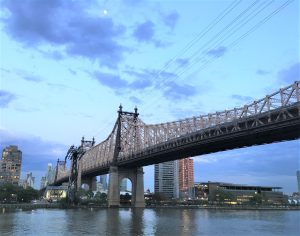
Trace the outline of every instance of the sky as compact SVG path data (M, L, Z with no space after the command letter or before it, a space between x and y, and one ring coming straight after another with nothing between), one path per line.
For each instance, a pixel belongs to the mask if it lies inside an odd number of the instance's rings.
M132 111L137 105L142 121L153 124L176 120L242 106L274 92L299 80L299 0L211 0L166 0L162 1L130 0L87 0L83 1L61 0L44 1L36 0L0 0L0 150L9 145L17 145L23 152L22 176L32 171L38 188L41 177L45 174L48 162L55 164L58 158L63 159L70 145L79 145L82 136L89 140L95 137L97 144L105 139L111 131L116 120L118 107L121 103L124 111ZM296 170L300 168L300 140L296 140L215 153L194 158L195 181L217 181L251 185L280 186L286 194L297 191ZM153 190L154 180L154 166L148 166L143 168L145 173L145 189Z

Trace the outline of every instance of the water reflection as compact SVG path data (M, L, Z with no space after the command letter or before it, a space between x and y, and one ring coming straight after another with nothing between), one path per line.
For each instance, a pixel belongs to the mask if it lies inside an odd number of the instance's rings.
M161 236L170 235L174 236L197 235L272 235L300 235L299 224L300 211L228 211L212 210L190 209L172 209L168 208L160 209L138 209L124 208L120 209L114 208L110 209L102 208L103 209L92 208L88 209L71 209L67 210L51 209L41 209L33 211L25 211L11 212L0 214L0 235L21 235L62 235L66 236L71 235L132 235L136 236L143 235L152 235Z

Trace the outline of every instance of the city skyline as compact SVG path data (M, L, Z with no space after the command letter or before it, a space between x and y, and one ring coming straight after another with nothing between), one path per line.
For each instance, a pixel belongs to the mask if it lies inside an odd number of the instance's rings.
M15 143L23 152L23 179L27 172L32 172L38 181L44 176L49 162L55 165L57 159L64 159L69 146L78 145L83 134L87 139L96 138L96 143L102 142L110 132L116 119L118 106L121 102L125 110L132 111L137 104L141 118L147 123L159 123L242 106L299 80L299 2L293 1L281 8L286 1L265 2L251 1L220 1L216 3L190 1L186 2L174 1L157 2L128 0L120 1L71 2L67 4L59 1L45 2L40 7L36 1L22 1L17 9L11 1L2 1L1 41L0 136L0 149ZM295 172L299 167L300 144L297 140L267 145L250 147L206 155L194 158L195 181L219 181L258 185L282 186L286 193L297 191ZM154 166L144 167L145 175L145 189L154 189L154 173ZM252 28L277 9L281 10L256 28ZM217 17L226 10L231 11L218 22ZM236 19L235 24L227 26Z

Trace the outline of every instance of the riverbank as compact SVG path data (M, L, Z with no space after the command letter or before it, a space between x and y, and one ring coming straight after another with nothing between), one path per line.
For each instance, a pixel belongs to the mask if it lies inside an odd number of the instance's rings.
M150 209L163 208L169 208L188 209L205 209L224 210L300 210L300 206L250 206L232 205L227 205L229 206L223 205L225 206L208 205L204 206L200 205L182 205L184 206L176 205L167 205L157 206L153 205L151 206L147 206L145 207Z
M50 203L52 204L46 203L37 204L27 203L17 203L15 204L0 204L0 208L1 212L5 211L6 210L13 210L17 209L28 210L34 209L47 208L62 208L61 204L57 203Z
M227 206L205 205L206 206L200 205L149 205L144 208L151 209L162 209L166 208L171 209L169 208L176 209L202 209L223 210L300 210L300 206L251 206L231 205ZM64 204L56 203L44 203L40 204L22 203L17 204L0 204L0 212L3 213L7 211L20 209L23 210L41 209L44 208L57 208L64 209L83 208L81 209L88 208L108 208L104 205L83 205L73 206ZM132 208L129 206L120 206L120 208Z

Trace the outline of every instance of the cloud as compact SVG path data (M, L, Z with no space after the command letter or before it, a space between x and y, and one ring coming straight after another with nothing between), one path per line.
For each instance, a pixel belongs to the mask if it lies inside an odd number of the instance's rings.
M136 39L137 41L142 42L151 42L154 36L154 23L151 21L147 21L145 22L140 24L136 26L135 31L134 29L133 35Z
M299 140L291 141L248 147L220 152L201 156L195 158L195 162L219 163L215 166L216 170L221 167L223 172L228 171L234 171L235 173L250 172L259 172L262 174L272 174L270 175L279 174L286 175L291 174L295 174L299 160L299 156L298 156L300 149ZM200 160L204 157L204 161Z
M216 49L212 49L207 52L207 56L208 55L212 56L216 58L223 56L227 51L227 48L223 46L220 47Z
M8 104L12 102L15 98L16 100L16 96L13 94L7 91L1 90L0 91L0 108L4 108L8 106Z
M255 100L254 98L249 96L244 96L235 94L230 97L241 102L247 102L245 103L250 102Z
M135 6L141 3L143 1L141 0L123 0L123 1L126 5Z
M290 66L289 68L285 69L282 70L278 72L278 76L281 83L282 82L290 84L297 80L299 80L300 76L300 64L299 62Z
M166 88L164 91L164 96L168 99L173 100L177 100L186 99L196 94L196 91L195 87L188 85L180 85L174 82L168 82L165 84Z
M144 89L151 86L152 84L153 83L149 80L145 79L139 79L137 80L136 80L129 85L130 88L135 89Z
M145 70L141 71L142 72L132 70L125 70L124 73L126 73L128 78L128 76L134 77L134 78L131 83L126 79L124 79L120 78L120 76L112 74L99 72L95 72L94 74L94 78L96 78L101 84L110 88L116 90L120 88L125 89L138 90L142 90L153 85L152 80L151 81L154 72Z
M179 18L179 16L178 12L175 11L171 13L165 16L164 16L163 20L166 25L172 29L174 29Z
M263 145L255 146L231 150L199 156L194 158L195 168L195 181L206 181L204 180L236 183L247 184L266 185L270 185L284 187L285 191L292 192L296 191L296 171L299 166L299 159L300 145L299 140L295 140ZM294 181L284 182L282 177Z
M91 7L91 1L61 1L57 0L49 1L26 0L22 1L12 1L4 0L1 5L9 12L3 20L6 32L13 38L22 43L27 47L37 48L41 45L47 45L56 47L59 46L64 53L70 56L78 56L94 60L98 60L100 64L111 67L115 67L122 59L123 54L127 49L116 40L125 33L126 29L123 25L115 25L112 19L107 17L94 16L88 13L87 9ZM50 52L51 56L61 58L62 52Z
M129 99L131 101L136 104L141 104L142 101L138 98L134 96L130 96Z
M183 67L189 64L189 59L185 58L186 59L180 58L178 58L178 60L177 58L175 62L181 67Z
M259 69L256 71L256 74L261 75L265 75L270 74L270 72L265 70Z
M103 85L113 89L124 88L128 87L128 82L125 80L120 78L119 76L111 74L99 72L95 72L94 74L94 78L98 80L98 82L99 82Z
M29 172L33 172L33 175L36 176L35 173L39 173L42 169L46 172L48 163L55 165L57 158L64 160L65 155L68 149L68 146L58 143L51 142L44 140L39 137L16 133L10 132L4 129L0 129L0 150L2 150L6 147L10 145L16 145L22 152L22 172L24 173ZM40 179L36 180L39 181Z
M33 82L41 82L42 80L42 79L36 76L32 75L27 75L23 77L25 80Z
M51 83L47 83L48 86L54 89L57 89L58 91L62 91L71 87L68 86L63 84Z

